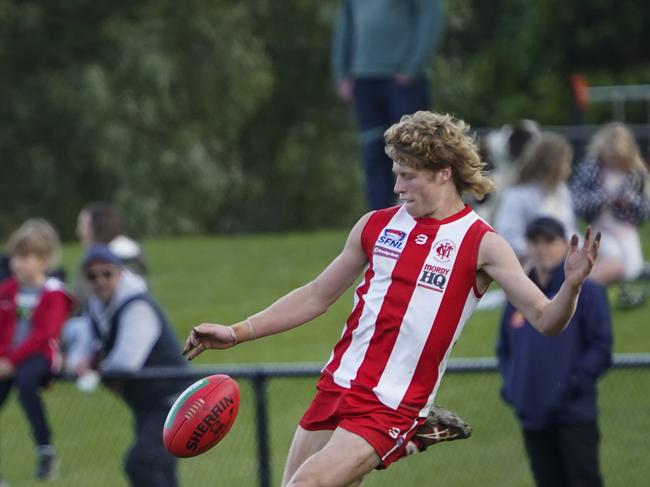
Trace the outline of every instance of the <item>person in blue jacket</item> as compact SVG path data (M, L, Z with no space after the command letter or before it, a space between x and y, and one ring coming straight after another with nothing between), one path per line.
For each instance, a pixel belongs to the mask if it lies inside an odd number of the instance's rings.
M563 334L551 337L545 336L536 331L511 303L507 304L502 318L497 347L498 364L503 380L502 397L514 410L521 424L525 444L536 486L602 486L598 457L599 432L597 421L597 397L596 382L612 364L612 334L610 310L604 287L588 279L583 283L574 316ZM529 276L548 297L555 296L564 280L564 260L568 247L563 224L551 217L541 217L532 221L525 230L532 267Z

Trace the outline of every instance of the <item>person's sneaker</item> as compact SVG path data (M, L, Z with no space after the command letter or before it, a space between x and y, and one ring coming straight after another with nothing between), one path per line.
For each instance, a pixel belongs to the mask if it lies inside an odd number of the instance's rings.
M0 475L0 487L9 487L8 481L7 483Z
M424 451L430 446L445 441L450 441L469 438L471 435L471 429L470 425L454 412L434 404L424 423L419 428L416 433L406 446L406 455Z
M58 475L58 460L54 451L51 449L38 451L38 461L37 465L36 478L40 480L54 480Z

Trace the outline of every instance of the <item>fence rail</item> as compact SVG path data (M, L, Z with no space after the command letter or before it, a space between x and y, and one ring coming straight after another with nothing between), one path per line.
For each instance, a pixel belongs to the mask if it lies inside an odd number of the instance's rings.
M197 379L214 374L225 374L235 379L240 378L253 379L257 376L272 377L313 377L320 374L323 364L317 363L266 363L262 364L219 364L184 368L172 367L153 367L144 369L135 373L122 373L114 372L106 375L106 378L115 379L145 380L152 379ZM481 357L477 358L453 358L449 360L446 370L447 374L470 372L493 372L497 370L497 360L493 357ZM650 368L650 353L627 353L613 355L613 368ZM55 377L61 380L68 380L75 379L74 375L63 373Z

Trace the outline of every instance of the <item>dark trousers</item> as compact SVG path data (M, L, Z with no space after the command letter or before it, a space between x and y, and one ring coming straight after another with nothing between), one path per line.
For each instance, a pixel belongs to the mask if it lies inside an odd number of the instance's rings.
M599 468L598 453L599 434L597 425L595 421L591 422L552 425L543 430L523 432L526 447L532 471L538 487L597 487L602 486L602 480Z
M50 445L51 433L39 391L50 375L50 366L46 357L42 355L33 355L16 367L16 373L12 379L0 381L0 407L4 404L13 385L18 389L19 401L29 422L36 445Z
M383 132L399 120L403 114L410 114L420 110L428 110L430 106L427 79L421 78L408 85L399 84L393 79L356 79L354 88L355 105L358 125L361 135L362 157L366 181L366 195L368 204L372 210L395 205L394 182L391 159L384 152Z
M165 448L162 442L162 434L164 422L168 413L169 407L163 405L135 412L135 441L127 453L125 460L125 470L132 486L137 487L177 487L176 468L176 459Z

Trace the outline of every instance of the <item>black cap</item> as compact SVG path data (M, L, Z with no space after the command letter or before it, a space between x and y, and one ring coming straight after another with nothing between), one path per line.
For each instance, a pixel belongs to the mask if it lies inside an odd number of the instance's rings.
M562 223L553 217L545 216L543 217L538 217L527 225L525 233L526 239L531 240L540 236L553 239L559 237L566 240L566 232Z

